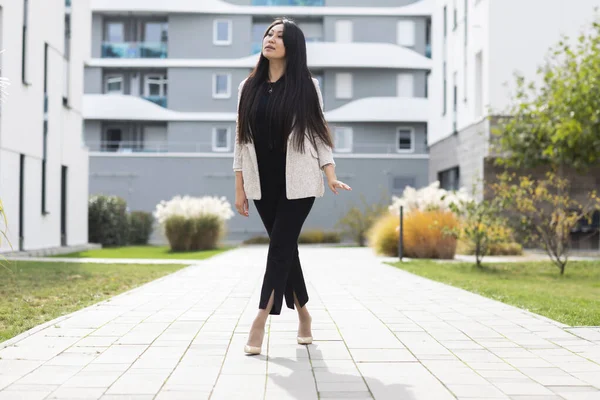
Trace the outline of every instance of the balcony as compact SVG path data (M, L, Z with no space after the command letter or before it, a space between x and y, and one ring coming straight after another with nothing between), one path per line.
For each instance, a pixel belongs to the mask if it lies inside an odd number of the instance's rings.
M251 5L256 6L324 6L324 0L252 0Z
M431 44L426 44L426 48L425 53L426 57L431 59L432 55L432 48Z
M251 46L251 53L252 55L260 53L262 50L262 41L258 42L253 42ZM311 37L306 37L305 39L306 43L321 42L323 41L323 39L319 37L309 38Z
M116 43L106 42L102 44L102 58L167 58L168 53L167 50L167 42L130 42Z
M149 101L162 107L167 108L167 97L165 96L142 96L142 98Z

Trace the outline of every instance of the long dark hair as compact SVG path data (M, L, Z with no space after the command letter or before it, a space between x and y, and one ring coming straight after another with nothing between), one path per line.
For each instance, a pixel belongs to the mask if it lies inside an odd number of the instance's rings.
M329 146L333 147L330 131L320 106L318 97L307 62L307 57L305 37L300 28L293 22L287 19L277 19L266 29L263 39L274 26L283 24L283 41L286 53L286 67L281 89L273 91L272 107L268 111L268 116L275 125L275 130L284 136L279 140L285 145L291 133L296 132L292 141L294 147L300 152L304 152L304 138L306 133L313 144L318 139ZM261 89L269 77L269 61L261 52L257 65L249 76L242 90L238 112L239 134L239 140L240 144L252 142L252 129L255 125L255 118L261 93Z

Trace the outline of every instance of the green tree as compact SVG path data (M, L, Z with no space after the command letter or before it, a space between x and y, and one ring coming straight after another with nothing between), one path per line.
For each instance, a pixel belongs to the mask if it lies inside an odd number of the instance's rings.
M563 167L569 165L581 172L592 166L600 164L600 24L596 22L573 43L566 36L550 51L546 65L537 71L542 83L536 85L533 80L528 82L523 76L516 75L516 92L511 105L499 120L497 128L493 130L493 145L497 153L501 155L496 161L501 165L522 168L534 167L544 165L548 166L562 177Z
M387 206L381 201L378 203L370 204L366 201L365 196L361 194L362 209L357 206L352 206L344 216L337 222L336 227L342 230L342 234L349 235L360 247L365 246L366 240L366 234L378 217L387 212Z

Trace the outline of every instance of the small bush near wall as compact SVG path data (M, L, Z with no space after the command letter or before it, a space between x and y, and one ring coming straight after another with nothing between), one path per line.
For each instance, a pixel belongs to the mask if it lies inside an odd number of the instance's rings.
M90 243L98 243L105 247L126 245L129 237L129 222L127 212L127 206L125 200L117 196L95 195L89 198L88 223L88 235Z
M260 236L254 236L243 241L243 244L269 244L270 240L268 236L258 235Z
M138 245L147 245L149 241L153 228L154 218L150 212L138 211L134 211L129 214L129 244Z
M339 234L336 232L326 232L321 230L313 229L301 233L298 240L298 243L303 244L331 243L340 243L341 239Z
M224 222L234 216L231 206L224 197L219 198L206 196L201 198L196 198L188 196L177 196L169 201L163 201L157 205L154 215L163 229L173 251L189 251L214 249L218 247L219 242L225 234L226 226Z

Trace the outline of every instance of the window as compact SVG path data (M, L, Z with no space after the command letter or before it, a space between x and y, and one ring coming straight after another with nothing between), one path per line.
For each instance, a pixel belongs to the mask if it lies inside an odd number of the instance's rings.
M168 42L168 22L146 22L144 25L144 41L148 43L164 43Z
M108 127L104 132L104 137L102 141L102 151L115 152L119 150L121 146L123 139L123 132L121 128L113 127Z
M222 127L217 127L213 129L212 146L212 150L216 152L225 152L230 151L230 129Z
M442 171L438 172L438 180L440 183L440 188L450 191L455 190L459 190L460 186L460 180L459 167L454 167L447 170Z
M231 74L213 74L213 98L223 99L231 97Z
M42 215L47 214L46 194L47 182L47 159L48 137L48 53L49 47L48 43L44 43L44 65L43 86L44 90L43 109L43 140L42 159L41 182L41 211Z
M397 148L397 152L414 152L414 129L407 127L399 127L397 133L397 138L396 142Z
M482 52L480 52L476 55L475 66L475 103L474 101L475 109L475 116L478 117L483 116L483 67Z
M335 27L335 41L339 43L351 43L353 40L353 22L349 20L337 20Z
M124 93L123 81L124 79L122 75L107 75L105 82L105 94L109 94L113 93L122 94Z
M453 30L456 30L458 25L458 17L457 4L457 0L453 0Z
M28 0L24 0L23 13L22 38L22 81L24 84L28 84L27 79L27 53L28 31Z
M307 22L302 22L298 24L299 28L303 31L305 38L305 42L321 42L323 39L323 23Z
M457 131L457 115L458 93L458 73L454 71L453 78L453 132L456 133Z
M410 47L415 46L415 25L414 21L408 20L402 20L397 22L397 43L398 45Z
M443 11L443 35L445 39L447 36L447 6L444 6Z
M336 127L334 133L334 147L336 152L352 152L353 137L353 133L352 128L346 127Z
M167 95L167 79L166 75L162 74L154 74L150 75L146 75L144 83L144 96L149 97L163 97Z
M353 81L351 73L336 73L336 98L341 99L351 99L353 96Z
M468 0L464 0L464 40L465 48L468 42Z
M121 22L107 22L106 26L105 35L105 40L110 43L122 43L125 41L124 28L124 24Z
M402 73L397 75L397 97L414 97L414 75L410 73Z
M445 115L447 111L447 65L445 61L444 60L443 67L443 95L442 99L443 103L443 115Z
M232 20L215 20L213 24L213 44L222 46L227 45L232 45Z

